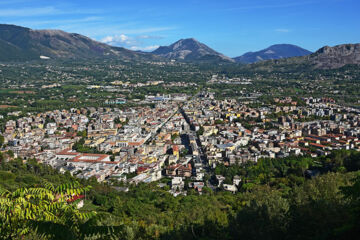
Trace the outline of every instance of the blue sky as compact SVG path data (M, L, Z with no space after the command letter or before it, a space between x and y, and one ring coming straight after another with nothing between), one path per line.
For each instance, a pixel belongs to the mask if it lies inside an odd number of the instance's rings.
M14 24L37 29L56 29L83 34L99 41L136 50L152 50L161 45L168 45L182 38L193 37L222 53L231 57L239 56L248 51L256 51L277 43L288 43L295 44L315 52L321 46L360 42L360 0L184 0L180 1L164 0L79 0L75 1L61 0L0 0L0 23Z

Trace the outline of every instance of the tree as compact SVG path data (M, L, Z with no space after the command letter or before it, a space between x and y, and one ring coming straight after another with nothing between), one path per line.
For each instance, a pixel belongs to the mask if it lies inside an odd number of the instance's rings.
M10 150L9 151L8 149L7 154L10 158L14 158L14 152Z
M188 153L188 149L184 148L185 149L182 149L180 153L180 157L185 157Z
M87 136L87 132L88 131L85 130L77 132L77 136L81 136L82 138L86 138Z
M0 135L0 146L1 148L4 143L4 140L5 142L4 136Z
M197 130L197 135L203 135L204 131L204 127L202 126L201 125L198 131Z
M171 140L174 141L179 135L176 133L171 135Z
M13 192L2 189L0 191L0 236L6 239L23 238L31 234L45 237L47 239L83 239L90 236L100 236L103 228L92 226L89 220L95 217L96 212L86 212L80 211L77 207L77 203L81 200L77 200L78 196L82 194L86 191L89 191L90 187L82 187L78 182L63 184L57 187L47 182L44 182L45 187L21 188Z

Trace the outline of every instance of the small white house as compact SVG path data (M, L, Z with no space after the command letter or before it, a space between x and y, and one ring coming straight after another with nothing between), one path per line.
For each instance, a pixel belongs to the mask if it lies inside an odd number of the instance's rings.
M233 193L235 193L237 190L236 186L234 185L227 184L223 184L224 190L229 191Z
M234 175L233 181L233 185L238 186L240 184L241 180L241 178L240 177L236 175L235 177Z

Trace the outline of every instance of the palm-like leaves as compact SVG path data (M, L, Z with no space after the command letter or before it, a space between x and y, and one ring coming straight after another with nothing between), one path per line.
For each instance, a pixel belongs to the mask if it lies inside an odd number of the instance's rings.
M0 237L5 238L10 238L23 236L31 232L37 232L51 239L77 239L85 237L87 235L82 233L86 230L85 226L86 222L96 214L95 212L85 212L77 209L77 203L81 200L72 201L74 196L79 195L90 189L89 187L83 187L77 182L65 184L56 187L49 183L44 181L44 187L28 188L22 188L12 192L0 188ZM94 235L93 230L91 235Z

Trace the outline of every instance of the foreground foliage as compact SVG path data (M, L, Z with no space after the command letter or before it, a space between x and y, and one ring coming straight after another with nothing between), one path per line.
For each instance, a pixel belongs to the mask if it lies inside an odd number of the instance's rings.
M79 185L70 175L62 175L48 167L29 160L27 165L15 160L0 165L0 186L11 191L2 190L1 199L1 237L5 239L21 238L30 239L36 238L47 239L217 239L350 239L355 234L359 234L360 212L360 175L358 165L360 158L358 152L341 151L325 157L312 159L305 158L263 160L257 165L249 165L236 168L220 168L216 170L228 177L239 173L244 179L239 193L215 192L209 189L202 196L190 189L187 196L172 197L166 190L158 187L156 183L131 186L128 193L117 191L116 185L100 184L93 179L86 181L80 180ZM91 185L91 189L87 189L87 199L83 208L77 209L75 204L67 201L70 196L84 191L83 185ZM306 169L318 169L322 175L308 180L303 176ZM25 187L17 191L17 187Z
M50 183L44 182L44 187L20 188L13 192L4 189L0 189L0 237L3 239L20 239L24 237L33 237L45 239L74 239L97 238L101 236L111 235L112 233L109 229L96 226L91 226L91 221L87 221L95 217L96 212L80 211L77 206L80 200L75 198L84 192L90 190L90 187L81 187L78 182L60 185L56 187Z

